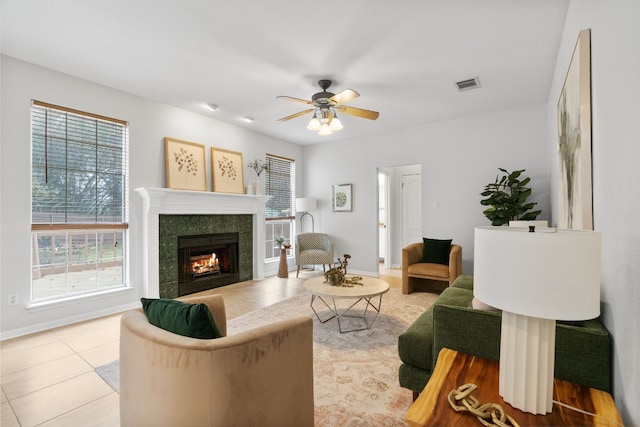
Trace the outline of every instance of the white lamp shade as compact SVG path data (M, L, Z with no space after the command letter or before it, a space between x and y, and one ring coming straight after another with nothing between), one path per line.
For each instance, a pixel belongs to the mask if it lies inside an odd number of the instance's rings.
M316 199L314 198L298 198L295 200L296 208L296 212L306 212L317 209L316 208Z
M500 227L476 227L475 232L474 255L474 296L484 303L513 313L546 319L563 320L582 320L596 318L600 313L600 289L601 269L600 264L601 234L593 231L547 229L531 232L522 228Z
M326 136L333 134L333 131L332 131L327 123L322 123L320 127L320 129L318 133L319 135Z
M331 130L334 131L338 131L343 129L343 126L337 116L334 116L331 120L329 125Z
M316 116L314 114L314 116L310 121L307 127L308 130L315 131L319 131L320 129L320 122Z

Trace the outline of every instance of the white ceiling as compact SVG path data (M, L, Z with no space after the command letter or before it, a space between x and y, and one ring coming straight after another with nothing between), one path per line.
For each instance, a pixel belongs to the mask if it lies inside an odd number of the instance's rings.
M241 126L294 143L305 144L370 135L425 123L546 102L569 0L326 0L319 2L296 0L82 0L1 0L1 34L2 54ZM381 112L377 121L340 115L345 130L323 137L305 129L310 115L279 123L276 119L304 110L307 105L276 99L278 94L307 99L320 90L316 83L319 78L334 79L333 93L349 87L362 95L348 105ZM481 88L459 93L454 82L478 76ZM242 115L256 118L250 125L240 121ZM215 113L205 108L207 102L220 106Z

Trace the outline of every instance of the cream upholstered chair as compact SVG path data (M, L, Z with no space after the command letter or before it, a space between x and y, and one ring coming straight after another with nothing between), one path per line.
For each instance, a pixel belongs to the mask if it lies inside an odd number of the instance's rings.
M295 257L297 268L296 278L298 277L300 269L302 265L311 265L322 264L324 271L327 264L330 269L333 262L333 257L334 247L332 242L328 235L323 233L301 233L296 236Z
M141 309L126 312L121 318L120 351L120 419L122 427L161 426L314 426L312 320L308 316L289 319L226 337L226 318L224 300L219 294L202 297L181 299L189 303L205 303L210 309L224 337L215 339L196 339L174 334L151 325Z
M402 290L403 294L409 294L416 288L428 280L442 281L447 282L447 286L452 284L455 279L462 273L462 250L461 245L451 244L449 254L448 265L422 262L423 256L423 243L413 243L402 249Z

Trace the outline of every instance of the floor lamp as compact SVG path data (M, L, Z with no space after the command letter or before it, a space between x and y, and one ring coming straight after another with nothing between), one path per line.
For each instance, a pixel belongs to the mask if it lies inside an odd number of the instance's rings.
M295 200L296 204L296 212L303 212L300 218L301 228L302 231L303 219L307 215L311 217L312 227L312 232L315 232L314 227L314 218L308 211L316 209L316 198L298 198Z
M601 237L599 233L591 231L538 228L532 226L528 229L509 227L477 227L475 231L474 254L474 297L486 304L503 310L501 335L499 392L505 401L518 409L535 414L545 414L552 411L556 320L578 321L595 318L600 315L600 267Z

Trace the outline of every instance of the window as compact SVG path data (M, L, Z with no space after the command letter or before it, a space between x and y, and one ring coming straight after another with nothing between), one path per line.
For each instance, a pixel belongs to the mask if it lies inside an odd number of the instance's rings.
M266 225L265 256L267 260L279 257L279 250L275 239L281 236L287 241L291 242L293 234L294 217L293 203L295 195L295 164L293 160L273 155L267 154L266 158L268 167L266 174L266 194L272 196L266 204Z
M127 246L128 194L128 124L123 121L34 101L31 111L32 179L32 273L31 301L39 301L63 298L74 295L103 291L107 289L126 286L125 262Z

